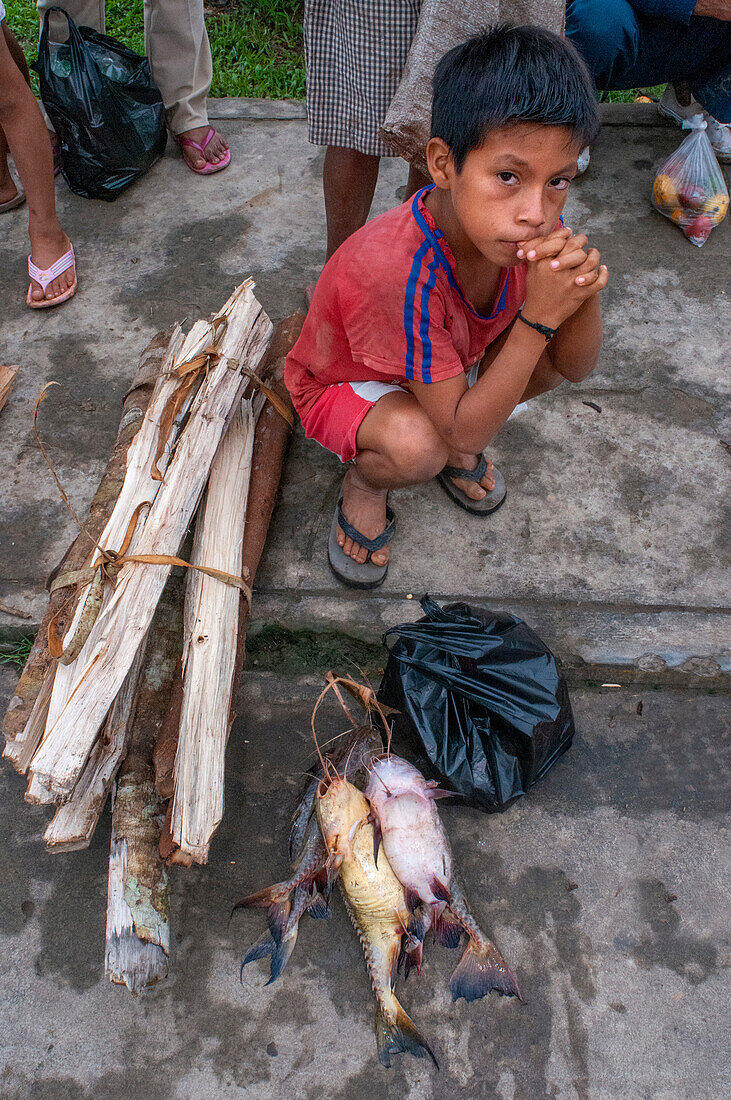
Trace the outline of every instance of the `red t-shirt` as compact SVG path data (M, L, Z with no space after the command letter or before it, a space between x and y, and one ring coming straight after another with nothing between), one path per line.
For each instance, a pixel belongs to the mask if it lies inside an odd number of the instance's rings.
M515 317L525 298L526 263L502 271L494 308L489 317L478 314L457 283L454 256L423 202L427 187L405 203L377 217L347 239L326 264L316 286L302 332L286 361L285 381L299 415L303 418L326 387L342 382L375 380L400 384L407 380L434 382L453 377L470 368Z

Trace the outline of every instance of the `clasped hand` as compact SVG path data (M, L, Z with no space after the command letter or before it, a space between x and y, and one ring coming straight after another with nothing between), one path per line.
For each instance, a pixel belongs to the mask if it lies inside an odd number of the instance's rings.
M526 298L523 309L528 319L557 328L587 300L608 285L608 271L606 265L600 265L600 252L594 248L587 248L588 240L584 234L574 235L569 227L561 226L546 237L520 242L517 255L527 261Z

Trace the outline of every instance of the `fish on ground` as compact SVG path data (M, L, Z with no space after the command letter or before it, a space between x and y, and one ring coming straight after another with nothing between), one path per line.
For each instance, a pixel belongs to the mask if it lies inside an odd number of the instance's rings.
M295 810L289 837L289 853L292 872L290 878L244 898L233 906L234 910L244 907L266 907L268 912L268 930L251 947L244 957L241 968L258 959L270 958L269 984L280 976L293 952L297 939L300 919L306 911L312 918L321 919L329 916L328 904L334 869L327 866L328 855L315 812L316 797L319 784L325 775L325 762L318 759L313 766ZM328 759L335 768L343 766L355 784L365 786L371 759L384 750L380 734L368 723L357 727L346 733Z
M420 947L419 932L408 910L404 889L384 856L377 864L374 858L373 827L369 820L370 808L363 794L347 780L336 777L322 782L317 797L317 816L332 864L339 871L338 884L348 912L361 942L377 1003L375 1029L379 1061L389 1068L391 1054L407 1051L419 1057L429 1056L438 1068L435 1055L398 1000L393 989L401 954Z
M394 872L405 890L407 906L412 914L419 914L424 933L431 928L435 940L449 947L457 947L462 931L468 935L468 943L449 981L454 1002L463 996L469 1002L495 990L502 995L521 997L517 981L497 948L481 930L469 911L461 889L455 879L451 849L434 800L450 794L426 779L416 767L400 757L389 752L373 759L365 794L370 805L374 834L374 859L378 858L379 841ZM405 957L406 977L412 965L419 967L422 953L420 949Z

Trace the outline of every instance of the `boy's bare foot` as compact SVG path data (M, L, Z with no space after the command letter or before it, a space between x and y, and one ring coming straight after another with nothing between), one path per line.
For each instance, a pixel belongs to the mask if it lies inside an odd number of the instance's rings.
M386 515L386 490L376 490L366 487L360 480L354 466L346 472L343 484L343 497L342 512L346 520L367 538L375 538L385 530L387 522ZM338 544L350 558L362 564L366 561L368 551L345 535L339 526L337 532ZM372 554L371 560L375 565L382 566L389 560L390 547L386 546Z
M63 256L71 246L69 239L58 227L57 228L43 232L35 230L31 233L31 257L34 264L42 270L47 270ZM71 266L47 286L45 296L40 285L36 281L31 279L31 300L36 301L51 300L66 292L73 284L75 276L75 266Z
M495 481L493 473L493 463L487 458L487 470L479 483L458 478L452 478L453 484L473 500L480 500L484 498L487 492L492 491L495 487ZM456 452L451 452L445 465L459 468L464 470L468 469L475 470L478 464L480 456Z

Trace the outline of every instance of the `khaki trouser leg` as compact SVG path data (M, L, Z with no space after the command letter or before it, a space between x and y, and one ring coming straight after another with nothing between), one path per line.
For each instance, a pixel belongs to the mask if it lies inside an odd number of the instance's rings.
M146 46L153 78L160 89L167 113L168 123L173 134L208 124L206 100L212 77L212 58L203 13L203 0L144 0L144 19Z
M43 24L44 17L48 8L55 6L61 6L66 10L73 21L78 25L90 26L101 33L105 33L105 5L104 0L43 0L37 0L37 7L39 15L39 31ZM67 19L55 11L49 18L50 42L55 43L65 42L67 38ZM48 129L53 131L54 127L50 121L41 101L40 105Z
M54 6L59 6L64 8L74 22L78 25L90 26L101 33L105 33L105 7L104 0L43 0L37 0L37 6L41 27L47 9ZM64 42L67 38L67 22L65 18L57 13L53 13L49 21L52 42Z

